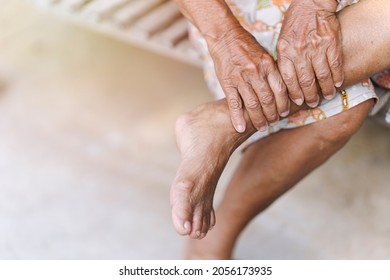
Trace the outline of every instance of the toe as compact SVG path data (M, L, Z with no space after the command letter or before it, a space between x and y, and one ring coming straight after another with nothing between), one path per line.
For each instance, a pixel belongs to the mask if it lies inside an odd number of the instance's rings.
M215 211L216 210L212 209L210 219L210 229L208 230L212 230L214 227L216 223L216 220Z
M192 226L192 230L190 234L190 237L194 239L198 239L200 238L202 234L203 218L202 209L199 207L197 207L194 212L194 214Z
M172 212L172 218L174 227L177 233L184 236L190 234L192 229L191 221L186 220L179 216L174 212Z
M192 182L186 181L176 181L173 185L171 189L171 200L172 218L175 229L179 235L186 235L190 234L192 230L193 212L193 208L190 202L190 195L194 185Z
M202 227L201 238L204 238L207 234L210 228L211 211L209 210L205 210L203 216L203 222Z

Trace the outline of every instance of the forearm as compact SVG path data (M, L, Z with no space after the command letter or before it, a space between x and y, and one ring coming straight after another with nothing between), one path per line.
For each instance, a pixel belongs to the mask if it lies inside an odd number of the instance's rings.
M339 19L343 36L343 55L345 79L343 86L351 85L369 77L385 69L390 67L390 1L386 0L366 0L349 7L338 14Z
M227 37L232 30L243 29L224 0L175 0L180 10L188 20L196 26L206 40L211 49L213 45Z

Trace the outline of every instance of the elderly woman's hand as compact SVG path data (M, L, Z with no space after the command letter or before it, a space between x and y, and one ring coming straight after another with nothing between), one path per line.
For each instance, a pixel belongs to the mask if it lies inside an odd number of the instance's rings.
M280 116L284 117L288 115L290 106L286 88L273 57L257 42L253 36L241 27L230 30L221 40L209 46L210 52L214 62L218 79L225 93L231 114L231 118L234 126L239 133L245 131L244 106L254 126L259 130L263 130L267 129L268 124L272 124L278 121Z
M301 105L305 101L311 107L317 106L320 100L319 89L321 90L324 97L330 99L336 94L336 87L340 87L344 80L342 64L341 33L338 21L336 15L337 1L333 0L293 0L286 14L277 46L278 60L278 64L280 72L287 87L291 98L297 105Z

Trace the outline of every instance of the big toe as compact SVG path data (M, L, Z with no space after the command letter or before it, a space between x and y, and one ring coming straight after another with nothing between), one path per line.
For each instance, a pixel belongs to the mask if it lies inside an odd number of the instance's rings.
M175 229L179 235L189 235L192 230L193 208L190 202L191 200L190 196L191 192L194 187L194 183L190 181L184 180L176 180L172 186L171 191L171 204L172 218Z

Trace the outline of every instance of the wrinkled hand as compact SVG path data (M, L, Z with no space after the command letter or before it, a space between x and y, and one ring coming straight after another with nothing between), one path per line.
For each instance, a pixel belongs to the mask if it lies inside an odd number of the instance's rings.
M280 116L287 116L289 112L289 99L287 93L287 89L279 72L276 63L273 58L255 39L255 38L241 27L230 30L228 35L214 45L209 47L211 55L215 64L216 72L217 76L226 96L231 115L232 122L235 128L239 132L244 132L246 128L246 123L244 117L244 106L254 126L259 130L266 130L268 125L277 122Z
M323 96L327 99L331 99L336 93L336 87L340 87L343 83L344 77L342 61L341 36L340 26L336 16L337 2L334 0L293 0L286 14L277 46L278 60L278 64L280 72L287 87L291 98L297 105L301 105L305 101L311 107L316 107L320 101L319 88L322 92Z

